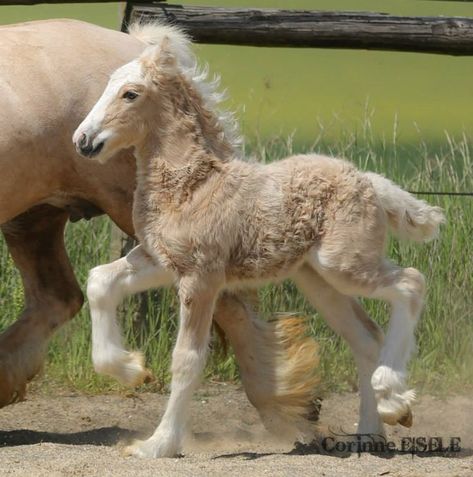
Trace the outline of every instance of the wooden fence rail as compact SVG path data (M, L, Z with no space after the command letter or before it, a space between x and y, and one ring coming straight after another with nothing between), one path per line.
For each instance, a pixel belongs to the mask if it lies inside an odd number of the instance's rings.
M293 10L245 9L171 5L166 3L148 4L130 3L131 10L129 20L145 22L160 20L181 25L189 32L194 41L202 43L280 47L311 47L403 51L460 55L473 55L473 18L459 17L411 17L393 16L379 13L337 12L328 12Z
M116 3L118 0L0 0L0 6L16 6L14 5L23 6L29 6L43 4L59 4L72 3L76 4L99 3ZM163 1L165 0L157 0L157 2Z
M463 17L420 17L394 16L380 13L356 12L331 12L296 10L250 9L186 6L169 4L161 0L145 3L127 2L124 24L135 21L147 22L159 20L175 23L184 27L196 42L204 43L278 47L308 47L402 51L432 53L455 55L473 55L473 18ZM32 5L42 3L88 3L88 0L0 0L0 5ZM100 2L111 2L115 0L94 0Z

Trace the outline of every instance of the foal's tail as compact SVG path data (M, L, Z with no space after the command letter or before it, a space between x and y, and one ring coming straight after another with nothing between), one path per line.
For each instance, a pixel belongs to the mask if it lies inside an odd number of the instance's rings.
M400 238L409 239L420 242L429 240L436 237L438 233L440 225L445 222L445 217L443 211L440 207L431 206L424 201L416 198L383 176L369 172L365 174L370 180L374 188L388 219L389 225L393 233Z

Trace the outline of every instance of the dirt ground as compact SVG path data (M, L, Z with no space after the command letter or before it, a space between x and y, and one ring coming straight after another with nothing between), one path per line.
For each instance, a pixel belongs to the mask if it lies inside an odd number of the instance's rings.
M332 475L353 476L473 476L473 397L457 396L441 400L428 396L421 397L414 409L414 427L410 430L391 427L388 438L400 446L401 436L442 436L445 444L452 437L460 437L462 450L457 453L440 453L428 455L395 452L380 454L336 453L325 451L319 446L296 446L280 442L264 430L255 411L248 403L242 390L233 385L211 385L201 389L195 397L192 407L192 434L186 446L184 457L169 459L139 459L121 456L121 446L138 436L143 437L151 433L164 409L166 396L155 394L140 394L129 397L113 395L91 396L74 395L46 396L40 394L30 395L26 401L0 410L0 476L7 476L143 476L297 476ZM321 431L328 437L327 425L338 433L352 433L356 427L358 398L355 394L331 395L322 402Z

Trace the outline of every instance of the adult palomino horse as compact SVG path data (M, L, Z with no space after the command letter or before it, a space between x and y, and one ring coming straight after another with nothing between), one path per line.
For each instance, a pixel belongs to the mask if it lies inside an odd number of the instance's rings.
M297 156L268 165L247 162L237 159L231 140L231 122L216 109L216 93L207 83L196 81L199 71L185 36L177 29L169 29L168 35L159 45L148 48L140 57L115 71L100 99L75 132L73 140L82 156L104 163L120 149L133 147L137 165L137 187L134 198L133 219L141 246L132 253L140 262L133 276L129 276L129 287L143 286L151 268L164 277L172 273L178 282L180 301L180 324L173 356L171 393L167 408L157 429L148 440L138 441L128 449L132 455L154 457L173 456L181 450L190 398L204 367L212 314L220 290L289 277L312 299L322 276L327 288L333 288L343 295L382 298L392 304L390 326L381 352L370 355L371 384L375 392L378 412L385 422L410 424L412 417L410 407L415 393L405 388L406 367L414 342L414 328L421 311L424 292L424 278L416 269L396 266L383 257L388 225L398 236L421 241L434 237L445 218L441 210L416 199L383 177L373 173L362 173L344 160L315 155ZM130 353L122 347L119 329L114 318L115 300L110 298L108 278L120 264L115 263L92 270L88 290L93 322L93 359L97 370L127 381L140 380L145 372L141 362L129 366ZM353 329L357 339L357 348L377 349L377 327L363 315L340 326ZM382 432L377 419L372 419L370 431ZM363 330L369 328L373 333L360 333L360 321Z
M161 28L136 33L135 37L77 21L55 20L0 27L0 191L0 225L12 256L21 273L25 292L25 308L18 321L0 335L0 407L23 398L26 384L41 367L47 342L54 331L77 313L83 303L83 296L66 254L63 238L64 227L68 219L88 218L105 213L126 233L133 235L131 206L135 180L135 161L129 153L118 154L113 163L101 164L82 160L71 145L72 133L103 90L109 75L115 68L140 54L147 42L160 42ZM218 301L215 317L235 350L247 394L263 416L288 413L299 414L306 412L313 391L314 379L307 379L314 367L314 344L304 336L303 327L291 319L272 326L255 318L248 306L237 295L227 294ZM133 275L139 254L133 254L119 262L121 272L109 278L114 281L113 298L119 300L122 293L163 284L162 276L150 270L142 284L129 288L126 274ZM330 294L320 297L319 308L329 314ZM286 374L275 373L280 359L287 359ZM345 299L339 305L351 308L351 302Z

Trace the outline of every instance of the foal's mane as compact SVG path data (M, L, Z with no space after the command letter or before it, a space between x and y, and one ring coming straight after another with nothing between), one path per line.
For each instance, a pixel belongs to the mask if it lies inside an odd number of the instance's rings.
M208 64L199 64L193 51L191 39L183 30L173 25L168 25L154 22L145 24L135 23L129 27L130 34L141 41L149 45L160 45L166 38L171 53L175 58L179 71L194 88L202 99L202 108L215 115L217 123L223 132L225 140L229 143L233 150L235 155L240 156L242 141L239 131L239 126L234 113L222 107L221 103L226 99L226 92L220 90L220 78L217 74L210 78Z

